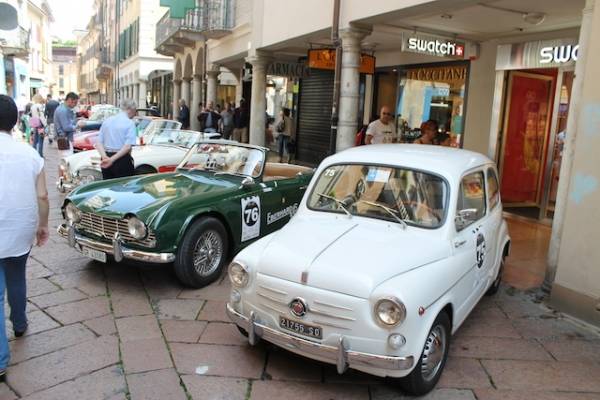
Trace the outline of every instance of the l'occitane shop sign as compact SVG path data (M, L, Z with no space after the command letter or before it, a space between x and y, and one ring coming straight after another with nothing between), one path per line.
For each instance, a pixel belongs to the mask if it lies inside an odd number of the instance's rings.
M457 82L465 82L467 77L467 65L452 65L454 66L428 67L407 69L407 79L416 80L442 82L452 83Z

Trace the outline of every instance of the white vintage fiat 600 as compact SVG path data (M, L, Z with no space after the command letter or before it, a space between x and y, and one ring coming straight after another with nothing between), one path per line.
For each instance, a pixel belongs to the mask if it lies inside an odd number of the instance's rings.
M379 376L398 378L403 389L412 394L424 394L435 386L445 365L451 338L484 294L494 294L499 288L504 258L509 254L510 238L502 213L496 167L490 159L474 152L437 146L391 144L358 147L331 156L320 165L295 215L285 227L253 244L238 254L228 268L232 287L227 313L254 345L260 338L300 355L336 365L339 373L351 368Z

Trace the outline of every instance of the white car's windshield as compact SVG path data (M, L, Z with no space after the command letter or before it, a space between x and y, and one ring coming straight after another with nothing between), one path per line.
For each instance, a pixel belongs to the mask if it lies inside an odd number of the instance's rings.
M159 145L173 145L185 147L190 148L202 138L202 134L199 132L191 131L187 131L172 129L164 129L159 131L158 131L153 135L151 140L148 144Z
M255 178L261 175L264 163L265 152L261 150L253 148L225 142L224 143L212 142L205 142L197 144L191 148L178 168L196 170L213 171L217 173L221 173L247 176Z
M445 219L447 204L448 190L446 182L438 176L419 171L397 167L351 164L353 165L335 165L325 169L316 182L308 201L308 207L314 210L334 212L381 219L404 224L433 228L440 226Z
M104 107L106 108L101 108L97 110L92 113L89 119L91 121L103 121L107 118L111 116L115 115L120 112L120 109L115 107Z

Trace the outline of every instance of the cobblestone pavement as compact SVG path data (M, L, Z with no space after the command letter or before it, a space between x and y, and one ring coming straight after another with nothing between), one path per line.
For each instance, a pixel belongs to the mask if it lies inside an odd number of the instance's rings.
M0 399L189 399L403 399L402 394L392 382L353 372L338 376L334 367L303 359L266 344L250 347L223 312L230 287L226 279L201 290L190 290L182 287L167 268L139 270L129 266L94 263L77 253L53 232L48 246L33 249L28 266L28 314L30 328L25 337L10 342L12 357L7 384L0 384ZM438 387L426 399L547 399L600 400L600 336L592 330L573 323L541 305L536 291L523 292L505 286L497 297L484 299L453 339L449 361ZM53 188L57 170L57 152L55 147L47 147L47 171L51 194L51 229L61 222L59 208L62 198Z

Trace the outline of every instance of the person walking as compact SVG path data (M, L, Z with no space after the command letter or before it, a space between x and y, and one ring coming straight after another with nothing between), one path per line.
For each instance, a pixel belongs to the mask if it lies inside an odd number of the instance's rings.
M231 103L226 103L225 108L221 113L220 125L223 138L229 140L233 132L234 126L233 117L234 115Z
M392 143L396 137L396 130L391 111L388 106L383 106L380 111L379 119L374 121L369 124L366 133L365 144L371 144Z
M28 104L26 107L24 112L22 114L19 110L20 119L19 117L20 129L24 136L25 143L32 145L34 144L31 140L31 128L29 123L31 116L31 104Z
M219 121L221 118L220 114L213 109L214 105L213 101L208 101L206 108L203 112L199 114L197 118L200 123L200 131L208 133L214 133L218 131L219 125Z
M33 140L33 146L38 152L41 158L43 156L43 150L45 135L45 128L47 124L47 121L45 116L44 99L40 94L36 94L33 98L33 104L31 107L31 117L30 121L31 133Z
M288 157L288 163L290 158L290 148L291 144L295 139L295 128L293 119L290 116L290 108L283 108L280 113L280 116L275 126L275 129L278 134L277 139L277 145L278 149L279 161L281 163L284 157Z
M135 101L126 99L121 102L121 112L105 120L102 125L99 133L96 148L101 156L101 166L103 179L111 179L135 175L134 164L130 153L132 148L137 142L137 133L135 124L132 119L136 115L137 109L137 105Z
M239 107L235 109L233 117L234 121L233 140L238 141L244 143L248 143L248 139L249 113L244 99L240 99Z
M431 119L422 123L420 128L421 136L412 143L419 144L435 144L435 139L438 133L438 123L434 120Z
M51 94L48 94L47 96L45 108L45 115L47 122L47 132L49 144L53 144L52 143L55 137L54 122L54 114L59 105L59 102L53 99Z
M84 122L76 122L75 109L79 100L79 96L73 92L69 92L66 97L64 102L57 108L54 114L54 122L57 138L67 138L69 143L69 149L64 149L61 156L65 157L73 153L73 138L75 131L78 126L83 126Z
M26 264L33 242L42 247L49 239L48 221L49 215L49 203L44 170L44 161L32 147L24 143L13 140L11 133L18 118L18 110L14 101L8 96L0 95L0 188L0 222L0 303L0 381L4 381L10 357L10 352L6 333L4 300L6 291L10 310L10 319L12 323L15 337L22 337L28 326L26 314Z
M184 99L180 99L179 102L179 110L178 121L182 124L181 129L185 130L189 129L190 125L190 111Z

